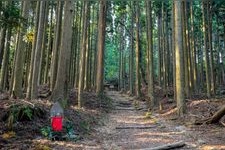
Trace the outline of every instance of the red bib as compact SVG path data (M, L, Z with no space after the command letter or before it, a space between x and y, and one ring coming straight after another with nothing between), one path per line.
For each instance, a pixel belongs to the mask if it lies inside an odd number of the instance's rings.
M52 117L52 127L53 131L61 131L62 129L62 123L63 117L61 116L54 116L56 117Z

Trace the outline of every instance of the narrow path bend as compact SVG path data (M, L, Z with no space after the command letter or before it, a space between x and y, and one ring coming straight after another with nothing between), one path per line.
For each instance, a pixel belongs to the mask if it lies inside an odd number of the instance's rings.
M110 112L104 120L103 118L104 125L97 128L95 134L96 138L95 140L98 144L97 149L114 150L119 150L142 149L147 150L147 149L170 143L174 143L179 141L183 141L188 145L180 149L189 149L193 150L198 148L194 143L193 145L193 140L190 135L186 131L185 126L173 126L168 124L156 115L152 115L151 118L146 119L145 115L146 111L144 103L140 102L135 104L141 109L138 110L133 107L135 102L134 98L123 95L117 92L111 91L106 94L114 100L115 109L111 113ZM129 129L123 129L127 127Z

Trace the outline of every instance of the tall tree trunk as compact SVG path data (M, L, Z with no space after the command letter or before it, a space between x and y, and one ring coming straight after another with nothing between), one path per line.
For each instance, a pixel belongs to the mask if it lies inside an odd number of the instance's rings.
M87 10L86 19L87 25L85 30L87 30L84 32L87 32L86 40L86 44L85 47L86 45L85 61L85 66L84 81L84 89L87 90L90 88L89 85L89 73L88 71L90 70L89 65L90 47L90 23L89 24L90 16L90 6L88 3Z
M52 92L54 88L57 75L58 62L59 54L59 50L61 38L62 20L63 7L63 3L62 1L58 1L57 4L57 8L56 25L54 31L54 37L53 46L52 55L51 66L50 85L50 89Z
M28 80L28 84L26 94L26 99L30 99L31 97L32 80L33 72L34 59L36 46L37 40L37 36L38 28L40 12L40 2L37 2L36 7L36 13L35 18L36 16L35 24L35 28L34 35L32 43L32 47L31 58L29 70Z
M152 22L152 6L151 1L146 1L146 6L147 22L147 66L148 82L148 96L150 99L150 104L149 108L153 108L154 107L156 103L156 99L154 97L154 82L153 77L154 73L153 64L153 37L152 33L153 29Z
M77 48L77 55L76 60L75 75L75 80L74 87L78 88L79 84L79 70L80 72L79 68L80 69L79 65L81 55L80 57L81 50L79 49L81 49L82 41L82 31L83 33L82 29L83 25L82 21L83 15L82 11L84 10L83 7L81 7L80 8L79 12L80 11L78 27L78 33ZM80 5L82 6L83 4L83 3L82 1Z
M176 58L175 53L176 55L175 46L175 16L174 1L172 4L172 22L171 20L172 24L172 46L173 60L173 81L174 95L174 100L177 99L176 96L176 89L175 91L176 87L176 60L175 56Z
M67 96L67 92L68 78L69 60L70 56L72 40L72 34L73 16L74 12L73 11L73 2L71 1L65 1L64 8L64 17L62 29L62 34L60 50L59 61L57 73L56 81L54 89L52 95L51 99L54 101L59 101L61 102L66 101Z
M135 6L136 10L135 8L136 12L136 16L135 20L136 24L136 30L135 28L136 34L136 42L135 40L136 49L135 54L136 52L136 84L135 82L136 86L135 84L136 90L136 96L139 97L141 96L140 85L140 41L139 34L140 34L139 30L140 26L139 28L140 20L139 21L140 17L140 14L139 1L137 1L136 3L135 1L136 8Z
M125 90L125 86L124 84L125 80L124 76L125 72L124 57L125 54L124 49L125 51L124 46L124 36L125 38L124 32L125 28L124 30L124 26L121 25L119 29L120 37L119 36L120 40L119 38L120 41L118 49L119 47L119 54L120 52L119 57L119 88L122 92L123 91ZM123 14L121 21L124 25L124 16Z
M166 67L167 64L166 59L167 53L166 55L167 50L166 43L166 32L165 27L166 29L165 25L166 27L166 14L164 6L164 2L162 2L161 11L161 15L162 15L161 19L162 23L161 28L161 53L162 51L161 55L162 53L161 58L162 58L161 61L161 65L162 63L161 67L162 79L161 77L163 84L163 93L165 96L169 96L167 94L167 83L166 76L167 72Z
M184 75L183 60L184 54L183 56L182 39L182 19L181 15L182 13L181 9L182 9L181 1L176 1L174 0L174 12L175 24L174 22L175 28L174 27L175 35L175 47L176 73L176 89L177 107L177 112L179 116L183 116L185 112L185 106L184 87Z
M15 66L17 54L18 42L16 41L20 40L18 38L19 34L18 32L15 36L16 42L15 41L16 44L15 49L16 49L14 53L13 52L13 57L12 66L11 64L12 68L11 73L12 71L11 75L11 79L9 85L10 83L9 87L9 91L11 96L15 95L13 94L13 90L14 78L15 73L14 69L15 71Z
M96 78L97 80L97 64L98 54L97 56L98 50L98 44L97 46L98 42L98 38L99 34L98 33L98 29L96 29L95 32L95 37L94 44L95 42L93 56L94 57L93 60L93 78L92 76L93 80L93 87L96 91L97 82L96 84L97 81ZM100 9L96 8L96 18L100 18L99 17L100 13L99 14L99 10ZM97 21L96 24L97 24L96 28L98 28L100 23L101 22ZM95 6L98 7L98 6L99 5ZM97 20L99 19L95 19Z
M131 12L131 33L130 37L131 35L130 40L131 44L130 44L131 46L130 51L130 55L129 60L130 58L129 76L130 77L129 80L129 90L131 95L135 94L134 93L134 11L132 8ZM134 6L133 4L135 3L133 2L131 2L131 6ZM133 8L135 7L131 7Z
M44 74L45 64L46 66L45 58L47 54L46 53L47 49L46 45L47 37L46 31L48 22L49 12L49 3L48 0L45 4L45 11L44 18L43 33L42 44L41 51L42 49L40 59L39 64L40 62L39 66L38 85L40 85L44 83Z
M189 89L187 92L188 93L187 95L188 99L192 94L193 90L193 78L192 73L193 71L191 61L192 63L190 48L190 35L189 28L188 24L189 26L188 17L188 9L189 11L188 7L189 3L188 2L184 2L184 11L185 9L184 15L185 19L183 20L185 20L185 24L186 30L185 29L186 43L187 59L187 71L188 81L187 85Z
M158 20L157 18L158 26L158 80L160 88L161 86L161 75L162 77L161 70L161 27L162 23L161 18L161 14L158 14Z
M210 76L210 69L209 62L208 47L207 40L208 42L207 34L208 36L208 29L206 23L206 18L205 7L205 3L206 2L202 1L202 12L203 22L203 26L204 42L204 47L205 63L204 61L205 67L206 77L207 93L207 97L210 98L211 96L211 91Z
M82 32L83 30L82 37L82 41L80 55L79 71L78 94L78 108L80 108L83 106L83 102L82 95L83 97L84 84L85 62L85 58L86 50L87 38L88 18L88 10L89 2L87 1L84 2L83 13L83 27Z
M188 73L189 75L188 66L188 51L187 44L188 38L187 40L186 32L187 28L186 23L186 20L187 22L186 17L185 5L187 5L184 3L187 3L183 1L182 4L182 23L183 29L182 27L183 31L183 44L184 58L183 56L184 60L184 70L185 76L184 74L185 78L185 93L187 98L189 98L190 94L189 82L189 78Z
M33 66L33 73L32 80L31 95L31 99L37 99L38 95L38 85L39 85L38 81L39 71L41 56L41 52L43 47L42 46L44 31L45 12L46 10L46 2L42 1L40 3L40 11L39 22L38 27L37 40L35 51L34 61Z
M190 13L191 29L191 54L192 60L193 76L192 74L193 78L193 91L196 92L197 87L198 89L197 84L197 71L196 56L196 51L195 40L194 21L194 13L193 6L193 2L190 2Z
M94 56L95 46L96 48L95 44L94 39L95 41L95 35L96 35L94 31L95 29L95 24L96 23L92 22L90 29L93 32L89 33L91 34L90 43L90 58L89 65L90 71L89 69L90 79L90 88L94 87L93 86L93 85L95 78L93 78L94 70L93 63L94 65ZM94 20L95 18L95 5L92 5L91 10L91 20Z
M78 22L79 18L78 14L79 10L78 3L79 5L79 1L77 2L76 2L75 6L76 6L74 14L75 14L73 22L73 26L72 41L72 46L71 55L70 60L71 58L70 64L70 68L69 72L70 78L70 86L71 88L74 87L75 81L76 67L77 67L76 63L78 54L78 47L77 49L78 43L77 45L78 41L79 38L77 37L79 36L78 33L79 33L78 28Z
M6 88L6 83L8 82L7 80L7 76L9 65L9 58L10 46L10 42L11 38L12 28L10 27L7 32L6 39L5 50L3 58L3 63L1 71L0 86L0 91L5 90Z
M49 58L50 53L52 50L52 38L53 40L52 36L52 32L53 26L52 27L53 23L53 5L51 5L50 16L49 32L48 37L47 51L45 59L46 59L45 62L46 62L44 70L44 83L47 84L45 83L49 82L49 70L50 64L49 66L50 56Z
M4 52L5 41L7 28L5 26L1 29L0 42L0 70L2 66L2 63Z
M23 37L26 33L27 27L26 23L22 23L21 26L21 30L19 31L18 42L18 46L16 54L16 57L14 61L16 61L15 63L13 83L13 87L12 89L13 93L12 97L13 96L21 98L23 97L23 92L22 88L23 80L23 74L24 62L25 48L25 44L27 44L23 41ZM23 4L22 16L25 20L26 19L28 18L29 10L29 6L30 2L28 1L24 1Z
M98 30L98 51L97 68L96 85L96 91L97 95L99 95L103 94L104 86L103 87L104 75L104 55L105 41L105 37L106 19L106 6L107 8L106 4L106 0L101 0L100 3L99 19Z
M214 73L214 58L213 60L214 54L212 46L212 12L213 14L212 9L212 1L210 0L207 4L208 24L208 39L209 47L210 55L209 59L210 71L210 80L211 86L209 87L211 87L210 91L213 96L215 93L215 88Z

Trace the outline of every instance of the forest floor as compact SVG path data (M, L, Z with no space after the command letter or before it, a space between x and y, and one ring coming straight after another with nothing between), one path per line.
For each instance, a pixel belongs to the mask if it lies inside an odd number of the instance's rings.
M225 150L225 146L224 142L225 138L225 130L224 126L218 124L216 125L194 125L196 121L205 116L200 115L206 115L212 111L208 109L214 109L223 103L224 105L224 100L214 100L214 102L210 102L209 100L200 100L192 101L188 106L189 114L180 120L176 116L174 107L174 103L164 101L164 111L159 111L155 113L151 114L146 114L147 111L145 102L141 101L136 101L134 97L130 97L125 94L121 94L118 92L108 92L108 96L112 98L115 106L114 110L110 113L104 119L104 126L98 127L93 135L95 140L92 145L96 144L95 149L116 150L124 150L133 149L137 150L141 149L145 150L164 145L174 143L184 142L185 146L177 149L188 149L195 150L193 149L210 150Z
M175 112L176 112L175 103L169 99L161 99L162 110L156 110L152 113L149 113L146 108L146 101L138 100L134 97L114 91L107 91L106 95L112 99L112 106L111 111L107 111L108 107L104 102L100 101L92 94L86 93L85 99L88 100L86 105L90 105L78 111L75 107L70 107L64 112L68 120L72 121L75 128L75 132L80 134L80 138L76 140L58 140L54 141L47 138L40 134L40 129L50 124L49 118L45 116L36 120L15 123L13 127L13 132L9 132L7 128L7 123L0 121L0 149L30 149L41 150L60 149L103 150L117 150L140 149L145 150L164 145L183 141L186 146L176 149L207 150L225 150L225 127L220 124L215 124L211 125L205 124L198 125L198 122L212 116L213 113L217 111L219 107L225 103L225 98L221 97L217 99L206 100L203 98L199 98L187 101L187 110L188 114L182 119L178 119ZM36 100L34 103L44 108L48 115L51 103L47 100ZM16 100L2 100L0 103L1 114L4 114L6 106L10 106ZM220 121L224 122L224 118Z

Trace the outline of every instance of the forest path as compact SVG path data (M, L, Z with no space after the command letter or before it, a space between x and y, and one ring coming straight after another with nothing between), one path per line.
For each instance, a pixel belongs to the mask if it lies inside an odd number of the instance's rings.
M179 149L197 149L198 146L193 143L196 141L198 145L199 142L190 135L193 134L188 132L185 126L175 126L167 122L161 118L157 114L153 114L150 118L145 118L146 110L144 102L135 102L134 97L130 97L119 93L120 92L110 91L106 93L113 101L115 107L103 120L104 125L96 128L96 132L94 134L95 140L88 144L93 144L96 146L89 148L91 149L119 150L142 149L147 149L152 148L170 143L175 143L179 141L184 141L186 144L186 146ZM139 107L136 109L132 106ZM127 127L129 129L123 129ZM86 149L89 149L87 146ZM133 104L136 103L136 105Z

